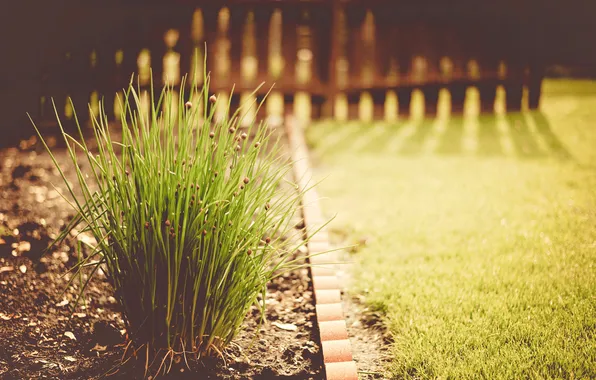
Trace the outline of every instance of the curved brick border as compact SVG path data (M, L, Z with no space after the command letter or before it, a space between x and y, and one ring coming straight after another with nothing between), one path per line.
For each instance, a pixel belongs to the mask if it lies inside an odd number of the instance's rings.
M317 323L321 339L326 380L358 380L358 376L356 364L352 358L352 352L342 308L341 299L341 290L342 286L331 263L337 263L337 255L333 252L326 252L331 248L326 227L320 228L325 222L319 204L319 197L316 191L312 186L312 175L308 159L308 150L305 143L302 125L294 118L290 116L286 118L286 130L292 156L294 176L300 189L308 189L305 193L302 200L302 212L307 236L312 237L308 244L308 248L310 253L311 275L315 297ZM313 235L318 230L317 234Z

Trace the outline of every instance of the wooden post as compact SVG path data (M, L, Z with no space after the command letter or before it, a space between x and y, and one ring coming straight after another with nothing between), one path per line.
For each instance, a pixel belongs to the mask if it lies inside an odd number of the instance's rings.
M528 83L528 101L530 109L539 109L540 104L542 81L544 77L544 71L543 67L539 64L534 64L530 66L529 78Z
M467 88L467 84L461 80L452 83L449 88L451 95L451 113L462 113L464 110L465 100Z
M398 103L398 113L400 117L407 116L410 112L410 108L412 93L412 88L408 86L404 86L397 89Z
M515 77L506 84L506 102L507 112L515 112L521 110L523 93L523 82L517 77Z
M506 31L506 41L507 73L507 77L504 83L506 94L506 106L508 112L521 110L522 104L523 86L524 82L525 54L523 45L523 41L519 41L524 38L522 25L511 25Z
M298 10L295 6L288 6L283 8L282 19L282 47L284 64L283 75L283 83L284 93L288 93L290 89L294 89L296 86L296 72L297 50L297 23L299 19Z
M236 83L237 87L242 82L241 71L243 32L244 24L246 20L246 7L235 6L230 11L230 19L228 33L228 39L230 42L230 78L229 83Z
M366 79L363 75L366 62L367 46L362 33L364 26L367 11L365 7L360 5L346 8L348 31L347 55L349 60L348 73L348 85L349 89L348 102L348 117L355 120L359 119L360 113L360 102L365 90L368 86Z
M437 114L440 85L433 82L426 85L421 89L424 95L425 107L425 113L429 116L434 116Z
M496 26L501 25L494 21L490 22L484 19L484 21L474 24L475 36L473 40L473 48L476 53L480 70L480 77L477 86L480 97L480 111L484 113L490 113L494 111L498 79L500 51L502 44L500 40L500 29Z
M269 73L269 56L271 52L269 50L269 42L270 38L269 34L272 12L273 14L273 9L269 6L262 6L255 9L256 46L256 59L258 60L257 83L266 82L263 89L264 91L269 90L273 82L269 81L270 78Z
M215 58L216 54L216 46L217 36L218 18L220 10L220 7L216 6L201 7L203 14L204 32L204 37L205 41L207 58L206 63L206 72L211 74L211 92L218 90L221 85L214 76L216 60ZM211 103L207 102L207 106Z
M188 6L181 6L178 16L181 21L181 24L179 28L180 33L178 42L175 49L180 55L179 69L181 77L187 76L186 81L186 86L189 87L190 76L193 50L193 46L191 36L191 31L193 8ZM187 89L186 93L188 97L190 93Z
M330 117L334 117L334 110L335 100L339 90L338 81L338 69L337 64L339 59L341 46L341 29L340 20L342 9L342 5L339 0L334 0L332 4L330 24L331 23L329 42L329 53L328 78L326 100L322 110L323 115Z
M400 87L397 89L398 103L398 113L399 117L404 117L410 115L410 108L412 93L412 78L411 74L412 64L412 58L414 50L410 39L413 33L413 30L410 13L405 15L401 15L400 21L402 24L399 28L396 44L397 46L397 58L399 69L399 83Z

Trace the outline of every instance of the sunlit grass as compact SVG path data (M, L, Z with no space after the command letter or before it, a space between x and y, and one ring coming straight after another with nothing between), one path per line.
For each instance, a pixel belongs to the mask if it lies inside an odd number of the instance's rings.
M542 112L456 117L443 120L401 120L379 132L373 124L316 123L307 131L318 178L328 178L319 185L325 212L338 215L332 224L336 239L350 244L367 238L367 244L355 252L352 292L365 294L369 304L385 312L386 321L395 341L391 348L392 361L388 370L393 378L594 378L596 374L596 129L596 85L590 82L546 81ZM470 118L476 124L472 149L465 147ZM584 93L580 97L566 90L567 86Z

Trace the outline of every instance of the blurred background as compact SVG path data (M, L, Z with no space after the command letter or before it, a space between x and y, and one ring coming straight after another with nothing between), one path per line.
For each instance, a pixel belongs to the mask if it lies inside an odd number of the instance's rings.
M40 125L50 128L55 122L52 98L59 115L67 121L74 117L68 98L72 97L78 118L83 121L88 119L87 103L96 112L102 98L109 118L116 120L120 117L114 95L128 85L131 74L135 73L139 85L146 89L150 82L150 66L153 72L155 87L167 84L177 86L185 73L198 82L202 81L203 62L206 47L212 92L228 97L234 84L233 106L242 103L261 82L265 83L257 93L259 100L274 86L261 115L278 117L294 112L304 120L323 118L391 121L410 113L412 100L421 104L417 112L435 114L439 98L445 97L451 112L462 112L469 87L477 89L480 111L493 112L496 98L502 95L507 110L539 107L543 76L592 77L596 75L596 50L589 47L596 35L595 4L591 1L449 1L264 0L192 1L121 1L109 0L100 2L61 0L49 2L25 0L5 3L0 17L3 45L0 67L0 103L3 119L0 125L4 145L32 133L26 112Z
M596 0L276 0L105 0L3 1L0 13L0 133L0 167L0 211L27 216L65 219L67 211L50 207L59 194L48 186L49 161L35 137L27 112L46 136L57 131L56 115L70 128L76 116L88 129L90 113L98 114L101 100L108 120L117 125L122 112L116 100L133 77L148 113L152 72L155 91L169 85L175 95L182 83L201 85L205 68L210 74L210 92L234 108L266 99L262 108L244 107L242 112L278 126L291 113L302 121L323 214L335 218L328 226L332 245L347 248L340 275L347 279L344 303L356 362L363 378L389 378L380 373L387 370L393 378L596 378L596 270L596 123ZM213 110L221 118L226 107ZM356 304L366 317L354 312Z

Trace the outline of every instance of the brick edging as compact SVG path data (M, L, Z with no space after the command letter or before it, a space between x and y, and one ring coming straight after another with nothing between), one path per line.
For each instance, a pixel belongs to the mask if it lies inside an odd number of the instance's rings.
M358 380L357 366L352 357L352 349L343 312L341 300L341 292L342 284L336 275L336 271L331 264L337 263L337 255L333 252L325 252L331 249L328 232L326 227L321 228L325 223L319 202L319 197L313 185L312 177L302 125L293 117L288 116L285 123L293 164L293 174L300 189L309 189L303 194L302 205L302 213L307 237L312 237L308 244L311 277L314 289L317 325L320 335L326 378L328 380Z

